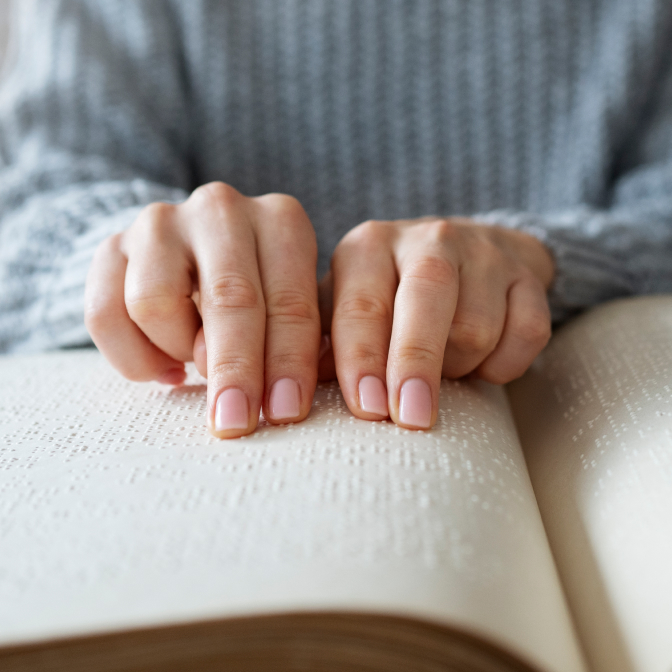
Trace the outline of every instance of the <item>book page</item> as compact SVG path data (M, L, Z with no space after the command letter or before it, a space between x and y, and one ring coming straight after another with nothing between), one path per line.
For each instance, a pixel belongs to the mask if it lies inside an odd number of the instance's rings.
M564 327L554 338L527 375L511 387L510 394L541 512L589 661L594 672L670 672L672 668L672 297L650 297L612 303L593 310Z
M0 526L0 645L221 617L317 610L346 610L416 617L457 627L489 639L546 672L577 672L583 668L503 389L481 383L443 383L439 423L431 432L403 431L392 423L359 421L348 412L336 383L319 387L309 419L299 424L277 427L263 423L254 435L225 442L209 436L204 425L206 394L204 382L192 371L186 385L174 389L124 381L93 351L0 360Z

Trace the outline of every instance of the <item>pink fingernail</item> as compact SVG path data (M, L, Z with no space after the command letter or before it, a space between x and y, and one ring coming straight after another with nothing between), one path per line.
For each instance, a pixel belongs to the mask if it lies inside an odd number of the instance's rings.
M300 393L298 384L293 380L289 378L284 378L277 381L272 387L269 400L269 411L272 420L288 420L297 417L300 413Z
M432 408L432 400L430 388L424 380L418 378L414 378L406 381L401 387L399 417L401 423L409 426L421 428L429 428L431 424Z
M359 383L359 398L360 406L363 411L387 417L388 413L387 398L387 394L384 383L376 376L369 375L363 377Z
M244 392L237 388L230 388L223 391L217 399L215 410L215 431L224 431L234 429L247 429L249 421L249 407L247 398Z
M157 378L157 381L162 384L169 385L179 385L184 382L186 377L186 373L184 369L180 368L174 368L170 369Z

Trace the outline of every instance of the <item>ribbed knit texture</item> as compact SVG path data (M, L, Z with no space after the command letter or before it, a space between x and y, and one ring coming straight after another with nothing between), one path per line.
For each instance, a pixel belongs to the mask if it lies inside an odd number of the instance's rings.
M298 197L312 218L320 245L319 273L326 271L334 246L347 230L367 219L409 218L432 214L473 216L480 221L524 229L543 239L555 256L559 271L550 298L556 319L614 296L672 290L672 5L664 0L103 0L18 0L21 29L16 64L0 96L0 349L19 351L88 343L83 323L83 285L93 250L104 237L129 226L143 205L156 200L180 201L199 184L222 179L250 196L278 190Z

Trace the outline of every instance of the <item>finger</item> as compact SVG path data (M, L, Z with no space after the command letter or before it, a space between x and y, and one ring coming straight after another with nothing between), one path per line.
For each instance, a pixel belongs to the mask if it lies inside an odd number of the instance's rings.
M207 353L203 326L198 331L194 340L193 353L193 359L196 367L200 375L207 378Z
M444 356L442 372L445 378L459 378L471 372L492 353L500 339L504 326L507 307L507 287L501 273L496 271L497 267L478 262L464 266L460 274L460 289L454 316L451 324Z
M155 345L176 360L190 361L192 357L194 338L202 322L192 298L194 270L185 251L183 242L176 229L176 207L168 204L158 203L145 209L130 231L126 240L133 253L128 255L129 260L125 280L125 300L129 316Z
M535 277L529 277L512 284L508 294L508 310L503 334L495 350L481 365L477 370L478 375L485 380L498 384L504 384L522 375L547 343L551 335L551 317L544 287Z
M400 279L394 306L394 320L390 347L387 378L389 391L390 415L397 424L414 429L427 429L435 423L438 411L438 397L444 353L450 327L457 303L459 277L458 266L440 241L446 239L442 221L413 228L408 235L425 242L415 245L403 235L395 249Z
M184 365L163 352L152 343L132 320L127 313L124 296L124 288L127 260L120 250L120 234L105 240L96 250L87 279L85 295L85 323L95 344L110 363L126 378L137 381L158 380L167 384L181 384L185 377Z
M334 291L334 307L332 325L332 340L337 375L345 401L353 414L364 419L379 420L389 416L386 372L392 325L397 277L390 241L393 229L383 222L367 222L351 230L339 245L332 258L332 268Z
M220 182L197 188L185 205L185 216L190 216L194 225L189 227L191 245L197 265L200 302L207 356L208 400L208 421L211 432L221 438L232 438L251 433L257 427L263 391L265 307L257 263L256 241L250 224L247 199L233 188Z
M293 197L277 194L271 194L255 199L255 204L258 210L256 232L261 280L266 307L265 382L264 415L271 423L294 422L304 419L310 411L316 385L321 333L316 273L317 257L317 243L312 226L303 208Z

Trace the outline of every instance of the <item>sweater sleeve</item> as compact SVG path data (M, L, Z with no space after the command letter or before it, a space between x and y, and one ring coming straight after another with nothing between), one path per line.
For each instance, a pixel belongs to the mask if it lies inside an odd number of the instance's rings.
M554 321L558 322L585 308L610 299L631 295L672 292L672 67L668 67L655 93L655 98L643 116L638 132L626 141L609 195L607 207L599 208L584 205L555 212L535 213L502 210L475 216L478 220L526 231L541 240L550 250L556 262L556 276L549 295Z
M0 352L21 352L90 344L83 320L84 283L93 251L104 238L129 226L143 207L154 201L181 201L189 189L186 99L177 37L166 2L153 2L82 0L19 0L14 3L14 62L0 93Z

